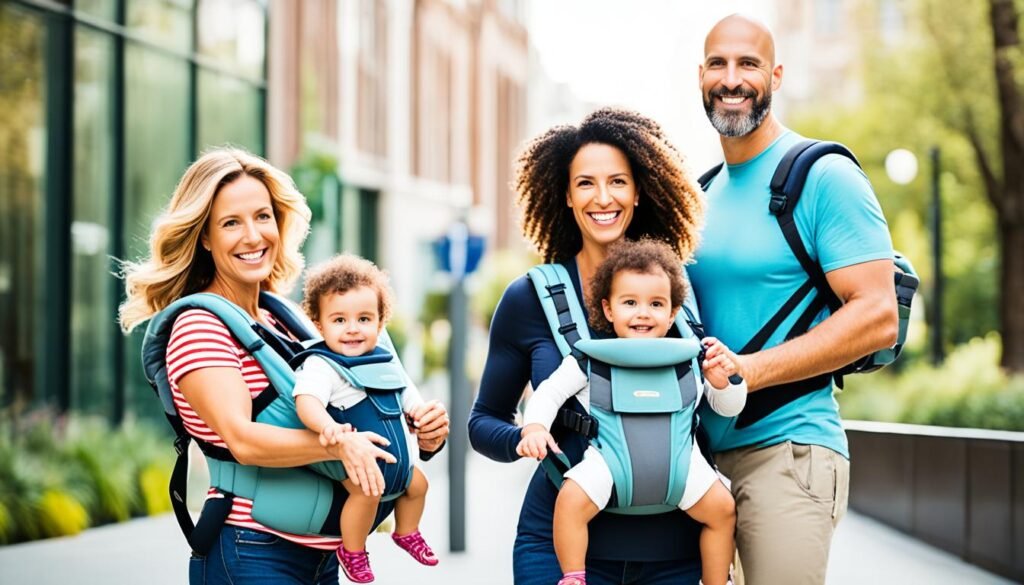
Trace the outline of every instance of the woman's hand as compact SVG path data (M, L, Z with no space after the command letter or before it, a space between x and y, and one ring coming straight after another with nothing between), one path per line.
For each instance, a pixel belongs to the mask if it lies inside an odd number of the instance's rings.
M515 451L522 457L529 457L541 460L547 456L548 449L555 453L561 453L560 449L550 433L542 426L542 425L534 423L526 425L522 431L522 438Z
M337 444L325 447L331 454L342 462L349 479L363 491L364 495L371 496L379 496L384 493L385 485L384 479L376 460L380 459L388 463L397 463L397 458L375 445L389 446L390 442L385 438L372 431L342 433L338 438Z
M427 452L437 451L448 437L450 430L448 413L444 405L439 400L431 400L424 403L409 413L412 423L412 430L416 434L420 450Z

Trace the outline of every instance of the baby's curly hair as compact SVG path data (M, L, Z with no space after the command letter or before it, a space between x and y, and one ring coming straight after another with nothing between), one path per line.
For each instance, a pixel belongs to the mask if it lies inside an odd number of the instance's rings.
M701 190L687 168L682 156L668 140L656 122L635 112L616 108L602 108L588 115L579 126L563 125L555 127L529 142L518 157L514 185L523 215L522 224L523 233L546 263L568 260L582 249L582 236L571 209L566 205L570 164L582 146L593 143L607 144L621 150L629 161L640 201L625 237L635 240L646 237L664 241L675 250L679 259L687 262L697 246L704 208Z
M624 240L611 245L607 257L598 267L591 281L589 297L587 301L588 321L593 329L613 333L612 325L605 317L601 300L611 299L612 280L615 274L624 271L630 271L646 274L655 274L659 268L668 276L670 283L670 301L673 308L679 308L683 303L687 294L687 287L679 260L670 246L663 242L648 238L637 241Z
M309 269L307 273L304 286L302 307L313 321L318 321L320 317L320 301L327 294L343 294L358 287L365 286L375 290L378 298L378 313L380 326L384 327L391 317L393 300L387 274L370 261L352 254L340 254Z

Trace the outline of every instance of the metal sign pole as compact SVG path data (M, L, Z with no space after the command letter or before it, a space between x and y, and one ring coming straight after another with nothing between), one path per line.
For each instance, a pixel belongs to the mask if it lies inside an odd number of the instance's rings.
M466 372L465 358L468 332L467 297L464 284L467 264L468 229L465 223L459 221L454 224L449 233L449 258L452 281L448 310L451 333L448 358L451 396L450 411L450 426L448 463L449 471L449 506L450 552L464 552L466 547L465 496L466 455L468 447L467 427L468 423L470 394Z

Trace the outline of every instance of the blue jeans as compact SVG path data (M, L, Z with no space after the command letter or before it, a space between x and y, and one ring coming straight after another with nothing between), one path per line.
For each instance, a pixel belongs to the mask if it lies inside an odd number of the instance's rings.
M698 585L701 574L700 562L688 563L681 561L622 561L598 560L587 558L587 585ZM516 540L513 553L513 572L515 585L553 585L563 576L554 551L553 542L519 535Z
M338 564L334 551L323 551L299 545L272 534L250 530L224 524L218 539L205 557L193 555L189 567L189 585L231 585L241 583L248 585L336 585L338 581Z

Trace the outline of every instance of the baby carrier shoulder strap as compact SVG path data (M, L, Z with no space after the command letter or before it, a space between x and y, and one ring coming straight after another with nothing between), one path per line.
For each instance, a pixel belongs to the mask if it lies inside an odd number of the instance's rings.
M229 330L234 338L259 362L271 385L253 400L252 419L256 420L276 399L293 386L294 374L285 357L296 347L287 340L271 332L254 320L238 306L217 295L199 292L180 299L151 318L143 340L142 358L145 375L161 402L166 418L175 432L174 446L177 458L170 480L169 491L173 510L183 533L195 552L207 550L217 536L231 508L233 495L254 498L259 468L240 465L228 449L195 438L187 432L175 408L167 375L166 352L175 321L182 312L192 309L201 309L213 313ZM198 523L193 523L185 502L189 442L195 440L210 464L211 483L219 489L226 497L207 501ZM260 304L269 310L277 321L292 323L299 335L312 336L310 328L301 324L301 316L289 303L269 293L261 293ZM286 473L313 475L305 470L274 470Z

